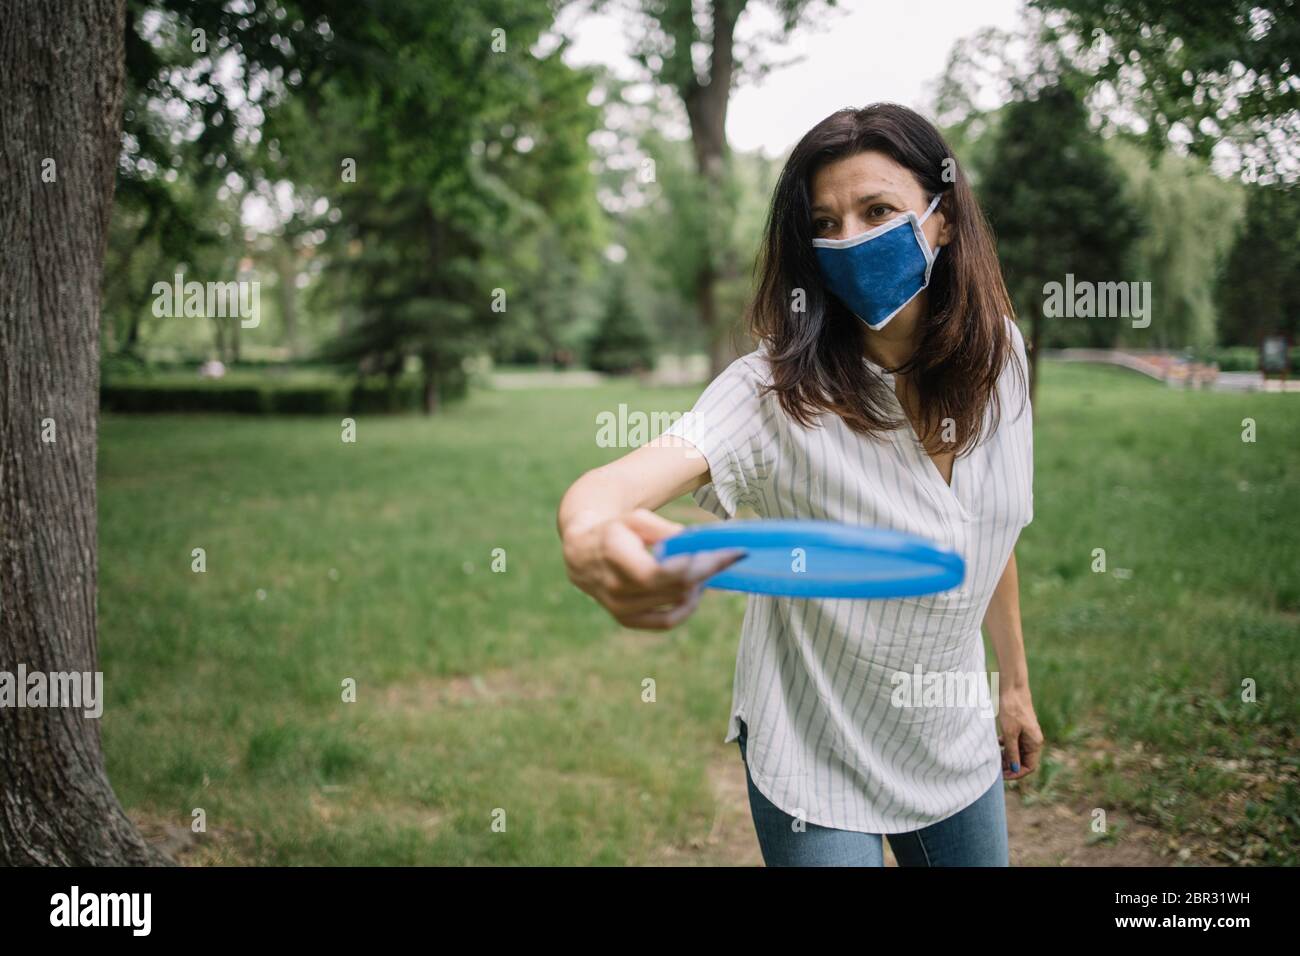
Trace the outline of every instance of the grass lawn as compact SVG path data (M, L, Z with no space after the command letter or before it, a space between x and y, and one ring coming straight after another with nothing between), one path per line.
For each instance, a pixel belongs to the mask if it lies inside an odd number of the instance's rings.
M193 862L295 864L613 864L653 862L704 837L714 817L709 763L740 757L722 744L744 597L712 593L687 625L666 634L624 631L565 579L554 529L554 507L572 478L619 453L596 445L596 414L624 403L646 412L688 409L697 389L647 389L631 383L583 389L478 392L440 417L359 417L357 443L342 443L338 419L225 416L104 416L99 467L101 663L106 675L105 745L114 788L134 814L187 827L195 807L205 810L209 835ZM1118 369L1047 364L1037 407L1035 517L1017 547L1034 700L1052 752L1042 771L1019 786L1026 798L1098 807L1156 828L1213 862L1295 862L1300 838L1300 404L1294 396L1178 392ZM691 521L703 516L684 498L669 515ZM191 571L192 549L206 549L206 573ZM1246 417L1257 421L1257 442L1240 440ZM342 701L344 680L356 680L356 703ZM1097 548L1105 550L1107 573L1091 571ZM1243 681L1253 681L1257 701L1242 702ZM494 549L504 549L505 572L493 571ZM646 680L655 681L655 703L642 700Z

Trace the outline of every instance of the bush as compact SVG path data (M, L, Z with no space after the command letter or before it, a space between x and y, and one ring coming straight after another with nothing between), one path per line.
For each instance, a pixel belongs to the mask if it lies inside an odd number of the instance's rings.
M392 413L416 410L422 407L423 384L420 379L408 376L400 378L390 385L386 378L380 377L358 380L351 393L348 411L355 413Z
M130 413L167 412L214 412L265 413L270 411L265 387L240 385L224 387L212 384L177 385L168 383L138 381L118 384L105 384L101 386L101 408L110 411Z
M315 415L350 413L393 413L419 410L422 406L423 382L418 376L404 376L391 383L385 378L348 379L342 378L312 380L292 379L281 381L239 373L225 379L204 381L180 380L166 376L109 381L101 384L101 408L106 411L124 413L218 413ZM444 403L466 396L468 379L463 373L443 376L439 396Z
M1260 367L1258 347L1246 346L1235 346L1210 349L1197 353L1197 361L1217 363L1221 371L1228 372L1258 371ZM1290 351L1290 367L1293 373L1300 369L1300 347L1292 347Z
M268 402L266 411L277 414L334 414L348 411L349 395L345 382L330 386L312 386L292 385L269 387L265 391Z

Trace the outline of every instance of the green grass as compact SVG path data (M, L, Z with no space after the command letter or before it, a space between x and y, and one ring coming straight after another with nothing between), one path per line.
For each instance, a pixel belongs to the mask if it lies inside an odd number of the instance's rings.
M288 864L641 863L708 833L714 811L706 766L735 745L722 746L743 597L712 593L688 624L666 635L624 631L566 581L553 524L558 497L579 473L619 453L595 445L596 413L625 403L646 411L687 409L696 390L642 388L630 383L587 389L477 393L439 418L358 416L358 443L344 444L335 418L105 416L100 451L101 649L108 697L103 727L111 777L126 806L184 826L199 806L216 838L210 861ZM1048 364L1037 409L1035 517L1017 548L1034 698L1049 743L1090 755L1076 772L1051 775L1053 787L1174 832L1214 840L1246 859L1293 862L1300 829L1295 730L1300 707L1300 405L1293 396L1180 393L1120 370ZM1258 422L1258 442L1240 441L1244 417ZM1105 548L1108 574L1092 573L1093 549ZM191 549L206 549L207 572L191 571ZM1241 703L1244 679L1256 682L1258 703ZM356 703L341 700L347 678L357 681ZM644 680L655 681L656 703L642 702ZM496 548L505 549L506 571L491 570ZM505 833L491 826L504 810Z

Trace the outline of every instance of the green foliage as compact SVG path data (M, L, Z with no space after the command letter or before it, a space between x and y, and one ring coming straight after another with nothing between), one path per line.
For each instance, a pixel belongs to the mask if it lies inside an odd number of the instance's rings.
M677 176L666 165L659 177L674 213L663 233L671 244L662 263L700 325L717 373L726 348L722 348L748 295L748 284L740 280L740 252L757 234L738 244L735 233L741 199L724 130L728 101L734 86L759 82L779 61L767 51L783 48L800 21L835 6L835 0L771 0L772 27L738 41L736 30L745 2L694 3L690 0L645 0L634 5L636 29L631 33L630 55L653 85L671 90L681 102L690 130L690 167Z
M1215 288L1221 265L1233 241L1244 204L1242 186L1213 175L1204 161L1166 152L1155 157L1129 140L1117 136L1105 141L1106 151L1123 172L1127 187L1125 193L1145 228L1134 244L1132 257L1134 278L1152 283L1151 324L1147 329L1133 329L1131 323L1119 324L1119 343L1142 348L1206 348L1217 342Z
M248 252L242 240L237 195L260 175L263 163L258 126L279 101L302 90L309 78L318 76L335 41L319 4L274 0L252 4L233 4L204 0L129 0L126 5L125 52L126 82L122 145L103 281L106 348L134 353L161 331L174 339L177 332L193 351L208 351L198 334L215 332L222 339L221 328L191 324L179 330L148 315L152 283L169 280L181 266L194 278L213 279L234 275L238 260ZM227 338L220 347L227 359L237 351L237 340Z
M624 274L619 270L611 281L603 317L589 345L588 364L594 370L614 374L648 370L653 367L655 360L654 343L642 317L628 295Z
M1076 281L1133 281L1129 253L1142 227L1125 191L1124 181L1096 135L1089 129L1086 109L1072 86L1062 83L1006 106L987 168L982 175L981 198L996 233L1000 259L1017 314L1043 324L1042 347L1070 345L1109 346L1116 342L1119 322L1115 319L1044 319L1044 286L1073 274Z
M196 381L194 377L164 374L147 377L122 377L101 383L101 407L106 411L122 413L232 413L282 415L320 415L344 413L395 413L419 409L423 395L423 382L416 376L401 376L391 380L382 376L348 379L332 376L300 376L284 380L264 375L234 373L224 379ZM443 402L464 398L468 378L463 374L442 376L439 382L440 398Z
M517 279L511 288L519 290L509 302L508 314L495 330L491 342L493 358L505 363L541 363L572 364L590 333L600 307L598 293L585 260L569 254L550 228L522 234L520 245L500 252L512 256L517 265L504 271Z
M1033 0L1032 7L1057 15L1060 33L1070 35L1087 56L1089 76L1112 92L1116 113L1136 113L1148 126L1148 141L1156 151L1168 147L1174 127L1194 151L1207 158L1222 139L1232 140L1247 148L1249 158L1266 167L1288 165L1296 160L1295 122L1300 108L1300 86L1294 79L1295 56L1300 47L1300 21L1293 0L1145 0L1117 3L1112 0Z
M106 411L128 413L155 412L231 412L254 414L264 414L270 411L269 387L237 384L223 385L140 383L101 385L101 408Z
M336 335L320 358L390 375L417 356L431 386L440 378L460 379L460 364L504 333L549 352L578 346L571 320L594 310L590 292L593 254L602 241L603 222L595 197L587 138L599 125L598 111L588 103L592 74L564 64L565 45L535 53L555 14L547 0L498 0L489 6L434 0L394 0L377 6L342 0L272 0L254 5L131 0L127 41L128 100L125 145L106 288L109 347L130 350L155 340L191 354L209 353L203 337L215 333L220 356L231 361L248 343L296 345L298 279L312 278L301 321L314 348L326 323ZM276 295L267 296L267 323L242 335L217 323L160 321L148 316L149 287L184 265L194 279L229 277L244 256L253 256ZM239 203L254 192L272 207L276 224L247 241L241 234Z
M1289 334L1293 342L1300 339L1300 187L1248 186L1246 210L1218 283L1218 303L1223 314L1219 340L1228 344L1257 344L1264 334Z
M1260 355L1258 346L1229 346L1195 350L1193 354L1197 361L1217 364L1222 372L1260 371ZM1290 350L1290 370L1300 370L1300 346L1293 346Z
M700 326L696 298L703 263L716 262L724 266L715 279L721 334L740 326L752 292L752 270L763 234L768 205L782 161L765 157L760 153L728 152L717 185L711 186L695 173L690 144L668 139L650 129L637 136L654 167L654 182L639 186L644 192L644 202L619 216L619 239L626 249L627 292L642 306L641 313L664 341L672 341L678 350L707 347L710 335Z
M597 125L595 110L586 103L591 77L566 67L558 50L540 58L530 50L552 18L545 0L509 0L490 9L468 4L452 11L424 0L404 0L376 9L339 4L330 22L349 42L311 100L300 100L279 114L273 128L285 154L284 174L319 191L342 214L325 250L331 268L343 273L338 291L356 304L356 320L318 354L325 359L389 374L417 356L429 380L458 375L462 363L514 323L517 336L559 348L561 319L577 288L575 278L598 233L586 138ZM382 71L371 69L378 58L388 64Z
M1206 161L1167 149L1154 153L1133 134L1100 134L1093 129L1105 112L1081 110L1067 101L1059 118L1044 110L1039 123L1026 124L1023 104L1044 94L1068 100L1057 88L1074 89L1076 99L1092 91L1093 75L1073 69L1061 35L1033 23L1023 36L989 28L955 44L937 91L934 108L963 167L997 227L1004 266L1018 309L1037 315L1042 300L1040 276L1023 282L1027 270L1052 257L1060 246L1069 251L1071 269L1060 263L1052 266L1057 282L1067 270L1084 279L1078 261L1094 262L1114 279L1151 282L1151 323L1147 329L1134 329L1131 323L1060 322L1046 332L1048 345L1111 344L1141 348L1190 348L1202 352L1221 339L1219 277L1242 218L1247 189L1214 173ZM1092 173L1112 181L1105 167L1112 166L1122 182L1121 196L1129 211L1114 221L1117 247L1104 259L1076 248L1082 238L1096 251L1104 248L1108 212L1093 209L1082 188L1093 189ZM1053 213L1042 201L1055 197L1059 181L1060 195L1079 205L1081 212L1046 221L1028 248L1012 236L1034 228L1036 208ZM978 108L970 91L991 88L1008 103L991 110ZM1123 236L1130 231L1129 212L1142 225L1125 256ZM1115 208L1113 183L1100 194ZM1094 170L1086 167L1099 147L1103 154ZM1023 127L1011 134L1004 128L1010 117ZM1036 178L1022 178L1036 157ZM1010 50L1028 49L1024 59L1013 59ZM1009 155L1024 166L1005 166ZM1060 135L1052 129L1053 121L1064 125ZM1227 330L1227 341L1240 340L1236 333ZM1259 285L1251 282L1244 287L1255 293Z

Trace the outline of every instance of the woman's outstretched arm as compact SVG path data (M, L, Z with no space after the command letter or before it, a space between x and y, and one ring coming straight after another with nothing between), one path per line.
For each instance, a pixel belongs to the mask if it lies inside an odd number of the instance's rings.
M646 546L677 533L683 527L654 513L655 509L709 482L708 464L703 455L678 437L661 437L610 463L583 474L565 493L558 509L557 524L570 581L601 603L618 622L628 627L659 630L671 628L690 615L698 603L702 582L742 557L742 552L728 551L674 557L660 564L649 552Z

